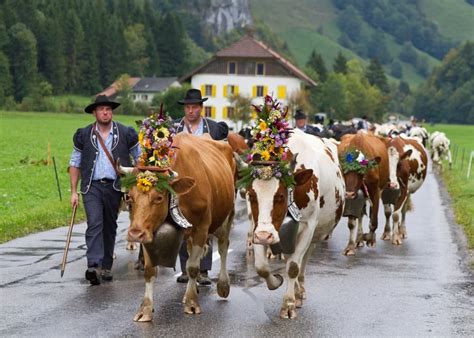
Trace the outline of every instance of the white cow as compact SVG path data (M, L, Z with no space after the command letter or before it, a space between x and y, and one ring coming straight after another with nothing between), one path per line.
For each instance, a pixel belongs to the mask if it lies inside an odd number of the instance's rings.
M429 135L427 131L424 127L419 127L415 126L410 129L408 135L409 136L416 139L419 143L426 147L426 145Z
M304 298L306 298L304 283L305 266L310 255L313 240L325 238L330 234L338 222L342 214L344 206L345 186L339 164L336 146L328 140L306 134L299 130L294 130L289 139L288 148L293 155L294 173L296 184L294 191L294 200L301 213L294 252L286 256L286 272L287 288L280 311L280 318L296 318L296 307L301 307ZM258 274L266 280L267 286L270 290L276 289L283 284L283 278L279 275L272 274L266 254L266 246L280 243L280 236L278 231L283 222L288 210L288 191L283 182L273 176L269 179L255 178L248 189L248 194L255 226L253 230L253 235L255 258L255 267Z
M448 161L450 169L452 165L452 161L450 149L450 141L443 132L435 131L430 136L430 146L431 158L433 162L433 165L442 169L442 158L446 158Z

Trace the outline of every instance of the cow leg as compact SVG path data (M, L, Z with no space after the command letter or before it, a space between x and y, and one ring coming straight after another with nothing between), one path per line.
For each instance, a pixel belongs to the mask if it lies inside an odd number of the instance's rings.
M280 312L280 318L287 319L293 319L297 317L296 308L295 287L302 265L303 258L309 249L312 238L312 232L311 234L307 222L300 221L300 228L301 230L298 235L296 248L294 253L288 258L286 266L287 277L288 277L287 289L283 299L283 303Z
M304 284L305 282L305 271L308 260L314 250L314 246L315 247L313 243L311 243L309 249L308 249L303 257L301 265L300 271L296 285L297 287L295 295L296 299L296 307L302 307L303 300L306 299L306 293Z
M226 266L226 262L229 244L229 235L230 231L233 221L234 212L231 213L225 223L213 234L218 238L218 253L219 251L221 265L217 285L217 291L219 296L223 298L227 298L230 292L230 280L227 271Z
M151 261L147 252L143 247L144 258L145 262L145 274L144 272L145 280L145 291L144 298L140 307L135 315L133 321L146 322L152 321L153 315L153 287L154 281L156 277L157 272L157 268L152 266Z
M126 250L132 250L130 251L136 250L137 246L135 242L132 242L128 241L126 246Z
M383 240L390 240L391 236L391 230L390 221L392 213L391 205L389 204L384 204L384 210L386 221L384 229L384 232L381 238Z
M201 259L205 254L204 244L207 242L205 237L202 246L200 246L193 242L193 238L189 238L187 243L188 247L189 257L186 264L186 268L187 274L189 278L185 295L183 300L184 306L184 312L187 314L201 314L201 309L198 300L197 288L197 284L196 280L198 276L200 269L200 263Z
M253 246L255 255L255 268L259 276L265 279L267 286L269 290L274 290L280 287L283 283L283 277L278 274L270 274L270 268L266 254L266 248L264 245L256 244Z
M378 226L378 212L380 197L380 191L377 185L372 188L370 187L374 185L369 185L369 194L372 204L370 210L369 233L364 235L364 239L366 240L367 246L375 247L376 243L376 237L375 233Z
M402 237L400 233L401 210L402 210L403 205L406 203L407 199L407 190L406 188L401 190L401 193L399 198L397 202L394 207L393 218L393 227L392 240L392 244L397 245L401 245L402 243Z
M410 202L410 195L408 195L407 199L403 205L401 213L402 215L402 217L400 229L400 233L403 239L406 239L407 237L407 233L405 221L406 217L406 213L408 209L408 206Z
M358 222L358 228L356 244L357 247L364 247L365 243L364 245L363 225L363 216L362 216L357 220Z
M357 228L356 230L356 218L354 217L348 217L349 238L348 244L347 245L343 252L343 255L349 256L353 256L357 253L355 251L356 249L356 243L355 241Z

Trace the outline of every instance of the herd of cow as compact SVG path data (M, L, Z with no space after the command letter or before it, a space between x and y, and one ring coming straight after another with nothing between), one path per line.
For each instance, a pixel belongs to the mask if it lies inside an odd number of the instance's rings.
M349 239L343 254L349 256L356 254L358 248L365 246L375 247L379 202L383 202L386 220L381 240L390 240L395 245L400 245L407 236L405 215L410 206L410 196L421 187L427 174L428 160L425 145L429 135L423 128L413 127L409 136L388 125L382 125L373 132L360 131L338 136L338 140L309 135L297 129L293 130L287 146L294 186L289 189L278 177L264 178L256 177L242 194L247 202L250 225L248 242L255 257L255 269L270 290L278 289L286 279L286 289L280 311L280 318L296 318L296 308L301 307L305 298L305 267L318 240L327 240L342 217L348 217ZM170 183L178 198L179 212L193 226L184 230L189 254L186 269L189 279L183 299L185 313L196 314L201 312L196 281L199 273L199 264L207 249L206 243L209 235L217 237L221 265L217 283L217 295L226 298L230 293L230 282L226 267L226 260L237 192L236 184L240 168L248 166L240 156L248 147L248 140L236 133L230 133L227 142L214 141L204 136L198 137L187 134L179 134L175 137L176 157L169 174L173 177ZM170 209L173 203L169 191L150 190L145 192L133 185L128 192L131 204L129 240L142 243L146 283L144 299L134 318L135 321L151 321L153 316L153 282L157 273L156 262L152 259L153 253L145 244L153 242L160 227L170 222ZM287 241L288 228L294 229L293 248L285 250L286 270L285 276L272 274L267 253ZM433 163L440 163L441 158L447 156L450 162L449 141L443 133L435 132L429 138ZM365 162L375 164L366 172L343 170L340 160L353 149L362 154ZM369 231L364 234L362 220L368 205ZM137 172L132 168L120 167L121 172ZM297 210L296 214L289 211L292 207Z

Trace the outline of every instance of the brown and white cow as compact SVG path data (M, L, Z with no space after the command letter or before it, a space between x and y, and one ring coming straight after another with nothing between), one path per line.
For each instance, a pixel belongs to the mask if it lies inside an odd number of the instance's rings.
M356 150L363 153L367 159L374 160L378 162L377 166L369 170L363 175L355 171L350 171L344 174L344 178L346 186L346 192L345 196L346 200L356 198L360 189L366 193L370 204L369 225L369 233L363 234L362 223L360 218L356 239L356 217L348 217L348 225L350 232L349 242L344 251L344 255L355 255L355 249L359 246L363 246L363 240L365 240L368 246L372 247L376 245L376 237L375 232L378 226L378 213L381 191L387 184L389 175L387 150L384 142L374 135L360 132L354 135L345 135L338 146L338 150L339 156L343 156L347 151Z
M293 160L296 185L294 189L294 200L301 213L294 252L286 256L286 272L287 288L280 311L280 318L296 318L296 307L301 307L304 298L306 298L304 283L305 266L311 253L313 239L319 239L324 238L331 233L341 217L344 205L345 188L339 165L336 146L327 140L307 134L299 130L294 130L289 139L288 146L290 154L294 154ZM288 206L288 190L279 179L273 177L269 179L255 178L248 189L248 194L254 222L253 236L255 259L255 267L258 274L266 280L267 286L270 290L276 289L283 284L283 278L279 275L272 274L266 254L266 246L276 244L280 242L279 230L287 214Z
M185 295L183 299L185 313L192 314L199 314L201 310L198 300L196 282L199 272L200 259L205 255L206 243L209 234L214 234L218 240L218 249L221 259L221 267L217 284L217 291L220 296L225 298L229 295L230 289L229 279L226 269L226 260L229 243L229 234L234 214L234 180L235 164L231 147L226 143L182 133L175 136L173 144L176 148L176 157L171 167L172 171L179 175L169 183L179 197L179 208L186 219L192 224L192 228L186 230L188 238L187 242L189 255L186 266L186 270L189 278ZM169 192L152 189L145 192L133 186L129 192L133 212L131 224L128 232L129 240L144 243L150 243L153 239L154 234L167 218L169 207ZM146 291L143 301L134 318L135 321L151 321L153 309L153 283L157 269L151 262L150 254L144 247Z
M410 195L416 192L421 186L425 179L427 171L427 157L425 148L418 141L401 137L394 137L396 138L386 139L386 143L389 157L389 183L386 189L393 189L400 190L399 196L393 207L393 232L390 226L390 217L392 214L391 204L384 202L384 208L386 219L384 231L381 240L391 240L393 245L398 245L402 244L402 239L407 238L407 234L405 222L405 217L410 201Z

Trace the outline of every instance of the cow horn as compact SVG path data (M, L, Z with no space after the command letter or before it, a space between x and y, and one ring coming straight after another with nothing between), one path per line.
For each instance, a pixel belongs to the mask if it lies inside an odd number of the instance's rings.
M240 156L235 152L233 152L233 155L237 165L238 169L245 168L249 165L248 164L244 162Z
M134 169L137 169L134 167L124 167L119 164L117 160L117 169L118 173L123 175L133 173Z
M297 161L298 153L295 153L293 156L293 157L290 163L290 168L291 172L294 172L295 170Z

